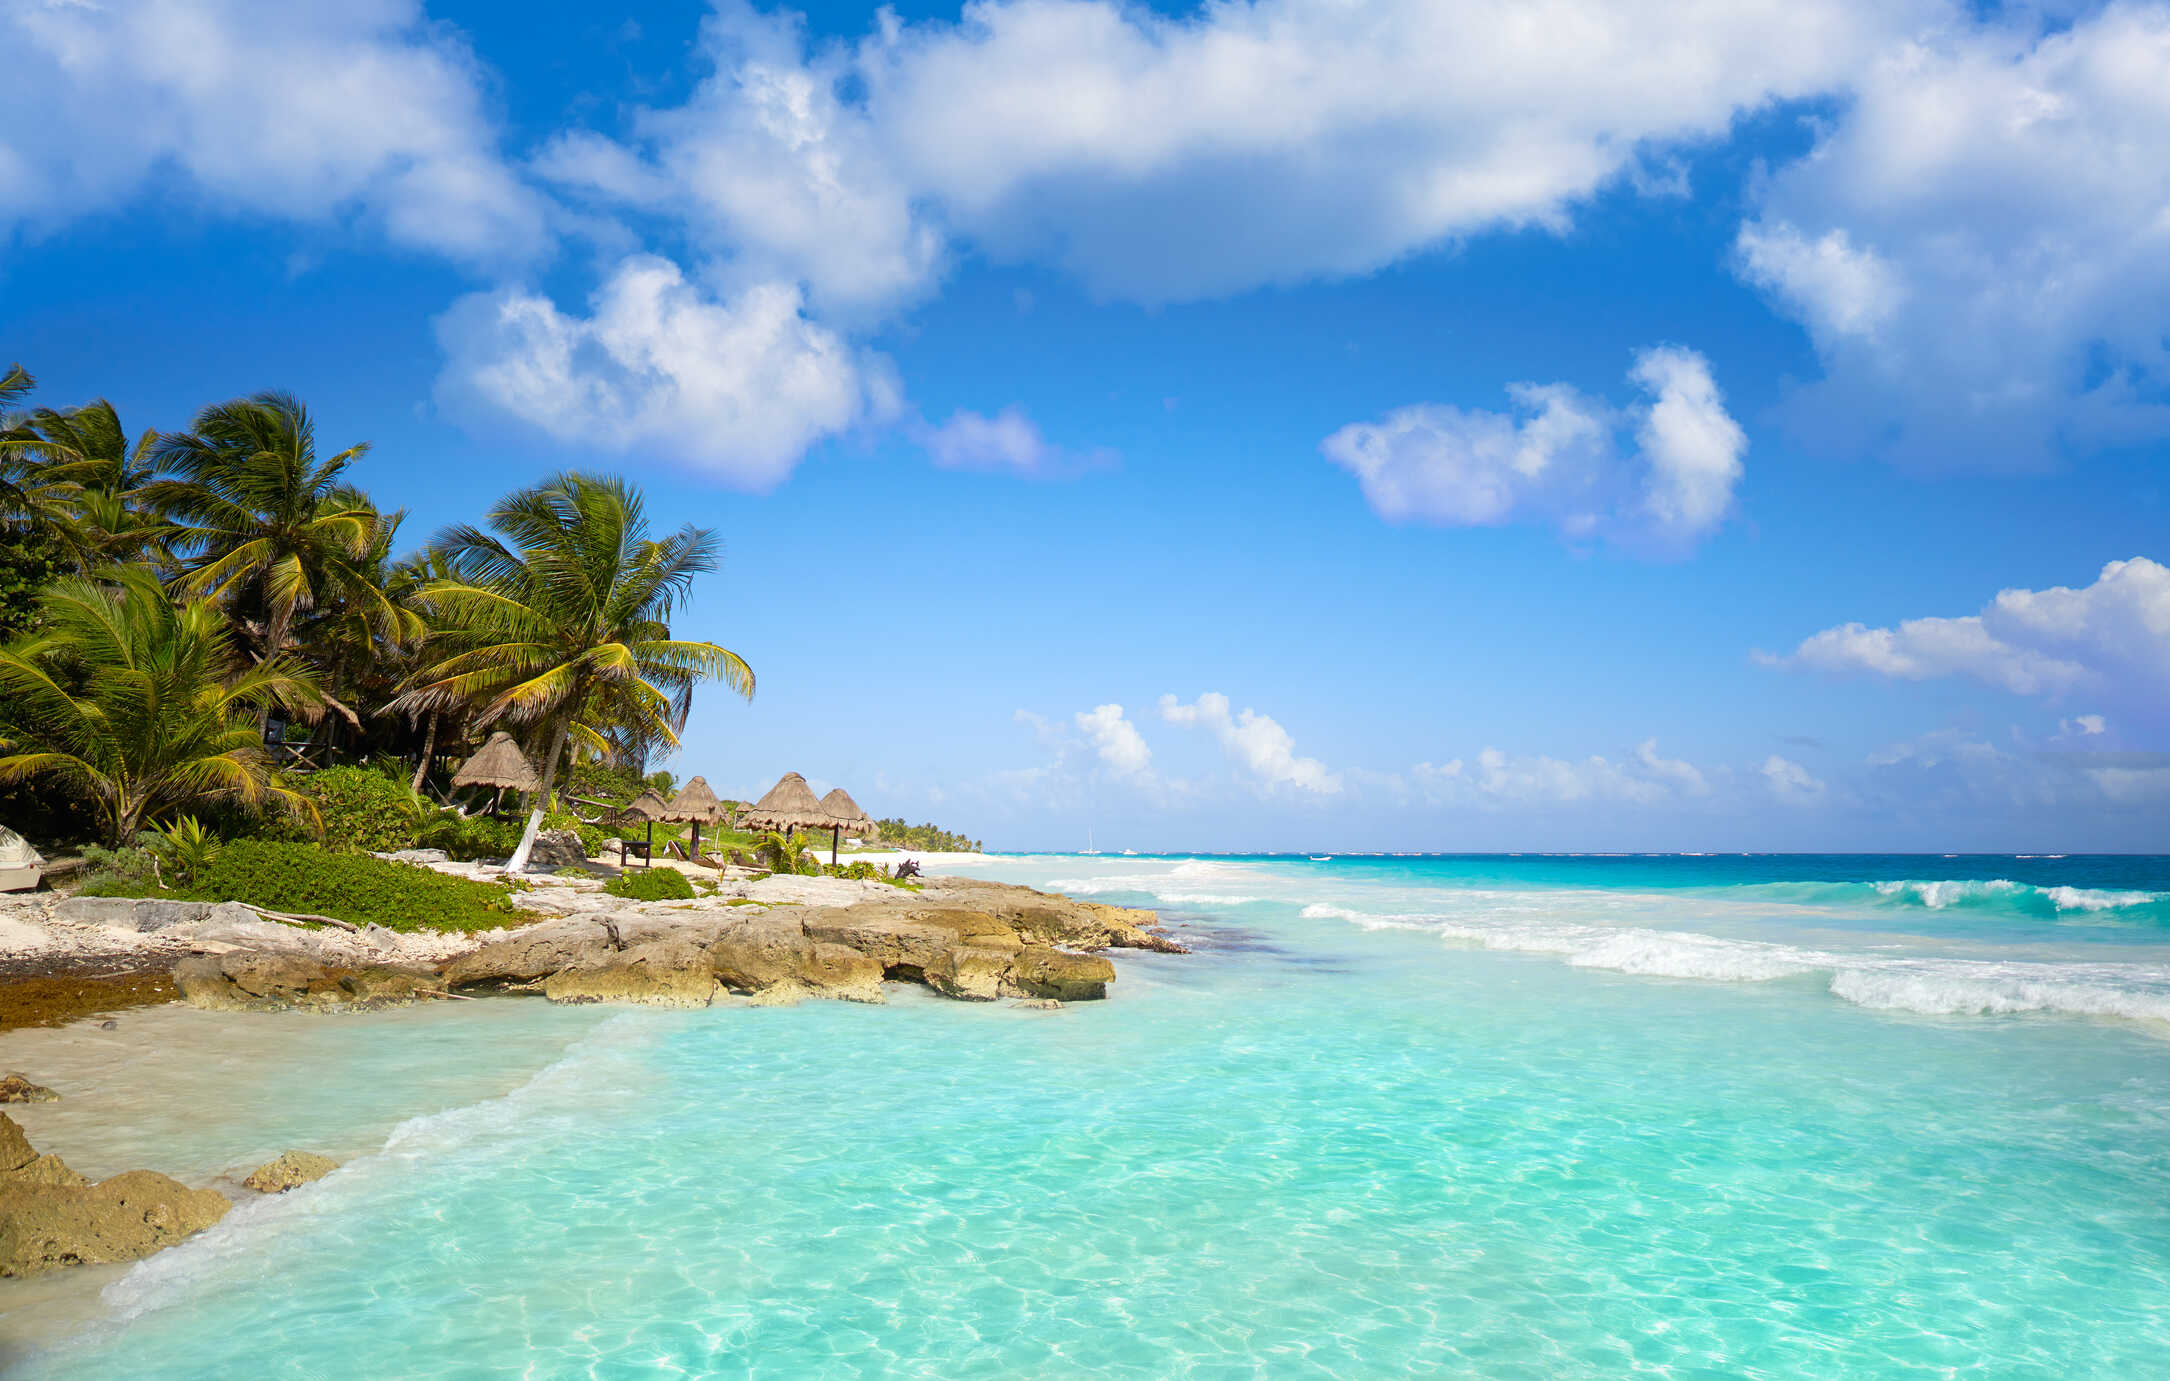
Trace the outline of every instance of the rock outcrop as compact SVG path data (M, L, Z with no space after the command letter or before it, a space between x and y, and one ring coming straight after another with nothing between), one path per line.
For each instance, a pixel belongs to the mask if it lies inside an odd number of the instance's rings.
M166 1176L145 1170L128 1171L93 1185L52 1155L38 1156L18 1125L0 1114L0 1277L27 1276L70 1265L126 1262L147 1256L217 1222L231 1209L231 1202L215 1191L191 1189Z
M706 1007L712 1002L719 982L706 948L688 938L668 938L586 956L543 980L543 993L551 1001L563 1003L621 1002L670 1007Z
M884 966L878 960L850 946L823 941L811 936L797 914L772 913L734 918L707 950L715 977L730 991L779 1001L809 995L881 1003Z
M339 1163L327 1157L309 1152L290 1150L252 1171L243 1181L244 1187L265 1194L282 1193L321 1178L339 1168Z
M10 1072L0 1079L0 1103L40 1103L57 1101L60 1095L49 1088L34 1083L25 1075L19 1072Z
M239 950L215 956L193 956L178 963L172 974L184 1000L197 1008L216 1011L278 1011L300 1008L327 1010L371 1010L407 1003L441 991L433 975L417 971L384 967L345 969L329 967L304 956L283 951Z
M585 868L590 861L578 834L572 830L550 829L539 831L531 850L528 865L533 870L553 870L563 868Z

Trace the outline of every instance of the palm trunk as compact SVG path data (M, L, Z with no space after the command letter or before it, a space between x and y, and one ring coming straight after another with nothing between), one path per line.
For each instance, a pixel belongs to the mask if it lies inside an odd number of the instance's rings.
M542 766L538 795L524 830L521 842L507 865L507 871L515 874L524 873L534 844L550 800L555 781L558 761L563 751L568 734L569 721L562 718L553 730L549 750Z
M433 709L429 715L425 740L419 761L411 782L411 789L417 792L421 790L432 762L439 725L439 712Z

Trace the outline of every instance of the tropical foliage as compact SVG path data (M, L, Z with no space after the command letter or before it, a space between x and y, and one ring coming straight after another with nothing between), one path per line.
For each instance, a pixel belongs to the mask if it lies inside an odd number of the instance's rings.
M506 497L480 526L451 526L419 550L401 552L402 512L380 508L356 482L368 444L319 449L315 421L298 398L270 391L202 408L185 433L129 432L109 402L25 411L35 382L19 365L0 375L0 799L14 820L38 819L58 829L89 808L117 860L145 830L169 825L216 838L320 836L331 849L361 852L428 842L465 857L487 848L521 860L569 768L639 782L651 756L675 746L698 686L709 679L750 697L753 672L722 645L673 634L696 576L717 566L717 537L697 526L651 536L638 490L619 478L568 473ZM507 822L448 812L445 767L496 727L510 729L544 778L522 834Z

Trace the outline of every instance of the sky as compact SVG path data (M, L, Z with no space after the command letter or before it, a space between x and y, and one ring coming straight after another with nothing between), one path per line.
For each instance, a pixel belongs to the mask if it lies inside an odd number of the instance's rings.
M1004 849L2170 851L2170 2L2006 7L1899 1L1273 0L1194 6L1046 0L894 5L257 4L236 0L10 0L0 8L0 354L30 368L49 407L109 397L131 428L183 429L202 405L272 387L306 398L326 448L371 442L356 476L413 541L568 467L636 476L656 527L711 526L726 553L676 627L747 657L757 696L700 695L672 769L750 798L787 771Z

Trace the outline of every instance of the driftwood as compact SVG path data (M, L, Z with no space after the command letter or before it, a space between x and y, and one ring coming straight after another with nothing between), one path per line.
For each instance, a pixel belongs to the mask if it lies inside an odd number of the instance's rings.
M316 923L326 925L352 933L359 933L361 928L353 923L333 917L311 913L284 913L253 904L240 903L267 919L293 924Z

